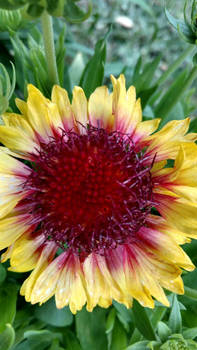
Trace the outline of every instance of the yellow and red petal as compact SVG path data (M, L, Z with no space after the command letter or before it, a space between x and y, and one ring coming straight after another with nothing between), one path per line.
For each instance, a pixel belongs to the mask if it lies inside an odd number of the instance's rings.
M66 130L70 130L74 128L75 126L74 117L69 99L68 94L66 90L56 85L55 85L52 90L52 102L57 106L59 113L59 114L61 117L62 122Z
M9 269L10 271L19 272L25 272L31 270L32 270L36 267L40 253L40 252L45 241L45 236L42 234L38 235L29 233L26 233L16 240L12 249L10 256L10 265ZM28 260L27 258L28 255Z
M177 120L168 122L161 130L146 138L145 141L148 145L148 147L146 151L146 155L156 155L156 161L160 161L166 159L175 159L180 149L181 144L193 142L184 137L188 130L190 121L189 118L182 120Z
M37 280L41 274L47 267L50 263L54 257L55 253L56 253L57 249L56 245L52 242L47 242L41 252L37 263L36 266L30 275L24 282L22 286L20 291L21 295L25 296L26 301L31 301L32 296L32 292L34 288L35 284ZM36 293L39 294L39 292Z
M88 105L86 97L82 88L78 87L74 87L73 91L72 110L76 121L76 125L81 134L86 133L85 128L87 126L88 122Z
M103 87L98 87L91 95L88 102L88 106L89 120L91 125L97 128L99 127L111 131L114 129L114 116L112 113L112 95L110 95L108 90L106 86L101 86ZM100 102L103 101L103 103Z

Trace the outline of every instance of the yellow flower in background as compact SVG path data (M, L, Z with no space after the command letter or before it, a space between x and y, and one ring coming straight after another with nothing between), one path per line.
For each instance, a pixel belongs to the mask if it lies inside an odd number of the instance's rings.
M136 100L135 87L130 87L126 92L124 75L116 79L112 77L113 93L109 94L107 87L103 86L96 89L87 102L83 89L75 86L71 105L66 90L54 85L51 100L46 99L35 86L29 85L27 103L18 99L16 103L22 115L11 113L3 115L4 125L0 126L0 140L5 146L0 149L0 190L1 194L0 211L0 249L9 248L2 254L2 261L10 260L10 271L23 272L33 270L22 286L21 293L31 303L43 303L54 295L58 309L68 305L73 313L82 308L85 303L89 312L97 305L108 308L113 299L130 307L134 297L145 307L154 307L153 297L165 305L169 304L162 287L181 295L184 291L181 276L181 268L191 271L195 267L180 246L197 236L197 176L197 147L194 142L197 138L196 134L188 134L189 119L168 122L160 131L154 133L159 123L158 119L143 122L140 101ZM166 160L171 160L172 166Z

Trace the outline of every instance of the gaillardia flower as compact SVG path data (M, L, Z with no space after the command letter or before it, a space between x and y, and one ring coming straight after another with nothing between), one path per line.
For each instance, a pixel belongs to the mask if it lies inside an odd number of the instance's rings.
M21 293L31 303L43 303L54 295L58 309L68 305L73 313L82 308L85 303L89 312L97 305L108 308L113 299L130 307L134 297L145 307L154 307L153 297L165 305L169 304L162 287L177 293L184 293L183 284L180 276L182 268L193 271L194 266L180 245L197 236L197 176L197 148L195 144L196 134L186 134L190 120L171 121L159 131L155 133L159 123L158 119L142 122L142 114L139 100L136 101L135 88L131 86L126 92L124 75L116 79L112 77L113 93L109 94L107 87L103 86L96 89L87 102L83 89L75 86L71 105L66 90L54 85L51 101L47 99L33 86L29 84L27 104L17 98L16 103L22 115L11 113L3 115L4 125L0 125L0 140L5 146L0 149L0 188L1 192L0 213L0 249L9 248L2 254L2 261L10 260L10 271L20 272L33 270L22 286Z

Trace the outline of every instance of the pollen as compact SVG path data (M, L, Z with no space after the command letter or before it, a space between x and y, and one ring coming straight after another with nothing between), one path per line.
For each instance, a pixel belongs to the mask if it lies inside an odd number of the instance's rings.
M45 235L48 240L54 240L62 250L71 249L82 258L86 257L92 251L103 254L106 248L116 248L118 244L123 244L135 240L135 234L145 222L146 218L152 207L152 182L150 169L143 164L143 153L139 154L135 150L135 146L127 135L116 132L109 133L103 129L96 128L88 126L85 133L81 135L72 131L68 132L63 131L61 135L56 135L47 143L42 143L37 154L32 155L33 164L31 173L24 183L25 188L29 194L23 202L28 208L39 228Z

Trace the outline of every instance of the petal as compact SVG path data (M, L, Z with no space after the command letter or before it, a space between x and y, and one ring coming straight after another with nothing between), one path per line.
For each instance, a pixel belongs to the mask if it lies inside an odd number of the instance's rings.
M75 119L77 123L77 126L81 134L85 133L85 128L87 125L88 124L87 101L86 97L82 88L78 87L74 87L73 92L72 109Z
M63 124L66 130L70 130L74 128L75 124L74 126L73 114L67 91L56 85L53 87L52 94L52 102L56 104L58 108Z
M13 216L4 218L0 221L0 249L3 249L9 246L13 243L23 234L27 231L31 230L31 226L28 224L28 220L29 216L24 214L24 215Z
M26 137L30 139L32 142L35 141L35 134L33 131L33 130L29 124L23 116L13 113L5 113L2 117L3 120L6 126L18 129L19 131L23 131L26 135Z
M62 253L55 259L44 268L42 270L38 277L37 277L33 288L31 294L31 303L34 304L39 302L40 303L46 302L51 297L55 294L56 286L60 276L61 272L61 268L67 256L67 253Z
M26 301L31 301L32 293L32 291L34 287L37 280L41 274L51 262L57 250L56 245L52 242L48 242L43 249L38 260L37 264L35 268L28 278L26 279L21 288L20 293L21 295L25 296Z
M113 113L115 117L115 129L118 131L127 133L131 134L135 129L137 125L142 119L142 114L140 100L136 101L136 94L135 89L132 85L127 92L126 90L125 83L125 79L123 75L120 75L119 79L115 79L112 75L111 78L113 86L112 109Z
M167 234L158 230L154 230L147 227L142 227L139 231L137 235L139 239L144 245L144 249L152 252L160 258L170 263L173 263L187 270L191 271L195 268L189 257L185 253L178 245L175 240Z
M169 224L176 228L187 235L187 237L196 238L197 232L196 228L197 226L197 219L196 215L197 209L197 204L195 203L189 202L183 199L177 199L172 201L168 196L162 195L157 195L157 200L158 204L156 207L157 209Z
M145 155L151 154L155 155L156 152L157 156L157 161L168 159L175 159L182 143L186 142L190 142L185 137L186 132L188 131L190 121L188 117L187 119L183 120L177 120L168 122L161 130L154 134L146 138L145 140L149 145Z
M16 106L17 106L19 110L26 119L27 119L27 113L28 109L27 104L26 102L18 98L15 99Z
M145 122L138 123L134 133L132 137L133 142L136 144L140 143L141 141L143 144L143 140L156 131L159 125L160 121L160 119L152 119L154 120L143 121Z
M108 90L106 86L101 86L103 87L98 87L91 95L89 99L88 106L90 124L95 127L103 128L109 131L113 129L114 123L114 117L112 114L112 95L110 95Z
M0 140L5 146L18 153L23 157L24 154L24 156L28 153L33 153L36 148L37 148L37 144L33 141L30 139L28 139L26 133L22 130L14 128L15 127L0 126Z
M60 275L57 285L55 295L56 304L57 308L62 308L67 305L69 305L72 313L76 314L76 311L81 310L83 306L87 300L84 277L79 259L77 256L71 253L65 263Z
M45 240L45 236L43 235L37 235L37 237L35 233L33 234L26 234L21 237L15 242L10 258L10 263L11 267L9 269L10 271L19 272L25 272L31 270L36 267L37 262L40 254L40 249ZM28 260L27 258L28 255Z
M86 282L86 286L88 295L87 308L88 311L92 311L92 310L97 304L102 303L103 307L105 304L107 305L112 303L112 297L117 300L117 297L120 293L116 290L116 286L113 281L109 272L104 258L97 254L91 253L85 260L83 267Z

